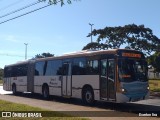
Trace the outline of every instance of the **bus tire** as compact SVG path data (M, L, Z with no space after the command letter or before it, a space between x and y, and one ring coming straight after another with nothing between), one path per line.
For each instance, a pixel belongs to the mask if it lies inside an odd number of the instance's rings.
M48 100L49 98L49 87L46 85L45 84L42 88L42 91L43 99Z
M94 93L92 88L90 87L85 87L84 89L83 87L82 96L83 102L88 105L93 105L95 101L94 98Z
M12 88L13 95L17 95L16 84L14 84L13 83Z

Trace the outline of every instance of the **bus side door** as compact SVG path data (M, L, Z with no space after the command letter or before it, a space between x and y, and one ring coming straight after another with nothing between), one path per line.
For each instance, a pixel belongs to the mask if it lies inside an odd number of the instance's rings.
M113 101L115 101L115 60L113 59L103 59L105 60L101 60L101 68L100 83L100 96L102 100Z
M71 83L72 83L71 76L71 63L69 62L64 62L63 65L63 72L62 87L62 96L66 96L70 97L71 95L71 86L72 88Z
M34 92L34 73L35 67L34 69L35 65L34 67L34 61L30 61L28 64L27 77L27 91L30 92Z

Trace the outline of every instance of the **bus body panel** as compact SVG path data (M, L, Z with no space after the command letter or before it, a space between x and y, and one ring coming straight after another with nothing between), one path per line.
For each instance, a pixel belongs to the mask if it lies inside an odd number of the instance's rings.
M93 90L98 89L99 89L99 75L73 75L72 78L72 85L75 86L71 88L78 89L82 89L84 85L86 85L87 84L92 86Z
M61 91L60 88L61 90L61 83L60 76L35 76L34 79L34 92L36 93L40 93L41 95L42 91L42 88L43 84L47 83L46 84L50 87L49 88L50 95L56 95L61 96ZM58 90L59 90L60 90L59 92Z
M3 84L3 89L7 91L11 91L12 89L12 85L15 84L16 86L16 90L19 92L27 92L27 76L21 76L19 77L12 77L4 78L3 81L4 81Z
M18 77L14 77L11 79L13 79L11 84L12 86L15 82L16 86L16 90L19 92L27 92L27 76L22 76Z
M6 77L8 78L3 78L3 89L7 91L11 91L12 90L11 85L12 78L10 77Z
M82 98L82 88L86 85L90 85L92 88L94 92L94 96L95 100L100 100L99 91L99 85L100 87L99 82L99 75L73 75L72 78L72 87L73 85L72 89L73 93L72 91L73 95L71 96L77 98Z

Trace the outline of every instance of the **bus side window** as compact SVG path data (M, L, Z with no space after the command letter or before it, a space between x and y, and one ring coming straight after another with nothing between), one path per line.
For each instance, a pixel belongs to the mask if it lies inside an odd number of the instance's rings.
M37 62L35 68L35 75L39 76L43 76L44 70L44 66L45 62Z
M115 70L114 65L114 61L109 61L108 66L108 74L109 78L113 79L114 81L114 68Z
M56 75L62 75L62 60L56 60L54 64L54 70L53 74Z
M89 60L87 66L87 71L89 75L98 74L99 74L99 65L98 60Z
M62 75L62 60L51 60L47 62L45 76L49 76Z
M4 70L4 77L11 77L11 67L6 67Z
M74 75L86 75L86 59L84 58L76 58L73 60L73 64L72 73Z

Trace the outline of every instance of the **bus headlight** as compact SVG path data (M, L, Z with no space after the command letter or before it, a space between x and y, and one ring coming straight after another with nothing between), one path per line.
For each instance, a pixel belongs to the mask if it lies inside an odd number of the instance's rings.
M126 90L122 88L121 91L124 92Z
M149 90L150 89L148 85L147 90Z
M127 92L126 89L122 88L121 89L122 93L126 93Z

